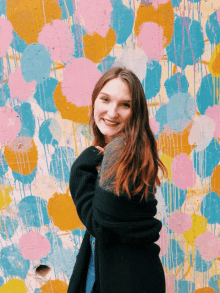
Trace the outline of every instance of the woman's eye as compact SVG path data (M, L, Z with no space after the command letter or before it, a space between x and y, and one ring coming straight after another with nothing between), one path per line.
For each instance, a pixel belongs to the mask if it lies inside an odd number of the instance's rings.
M104 102L108 102L108 98L104 97L101 98Z
M126 103L122 104L124 107L130 108L130 104Z

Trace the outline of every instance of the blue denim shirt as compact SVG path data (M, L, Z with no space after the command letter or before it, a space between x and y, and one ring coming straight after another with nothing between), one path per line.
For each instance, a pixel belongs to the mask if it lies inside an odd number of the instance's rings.
M86 285L86 293L91 293L95 280L95 239L91 234L90 238L91 250L92 251L91 255L90 262L88 270Z

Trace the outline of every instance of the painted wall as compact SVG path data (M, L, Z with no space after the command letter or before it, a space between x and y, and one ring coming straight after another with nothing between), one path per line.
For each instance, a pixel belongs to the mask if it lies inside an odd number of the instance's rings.
M169 177L157 191L158 205L158 216L164 224L159 242L161 246L161 258L166 273L168 293L205 292L219 292L220 288L220 147L219 143L220 131L220 8L219 0L74 0L1 0L0 5L0 190L0 292L62 293L67 291L67 286L85 230L77 215L69 193L68 182L71 165L82 150L91 144L92 136L88 124L92 89L103 72L114 64L125 65L135 71L143 83L150 112L150 122L157 138L160 155L169 172ZM45 277L35 273L38 265L46 265L51 269Z

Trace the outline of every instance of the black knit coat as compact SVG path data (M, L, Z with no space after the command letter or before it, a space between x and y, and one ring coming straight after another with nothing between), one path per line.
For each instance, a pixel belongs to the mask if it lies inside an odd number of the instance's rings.
M78 254L69 285L68 293L85 293L86 280L91 253L91 248L89 239L91 234L96 239L95 244L95 283L93 289L94 293L165 293L165 280L164 273L161 262L159 258L160 247L155 243L159 238L159 232L162 226L161 222L155 218L157 201L152 194L152 186L149 187L149 196L147 202L144 198L140 203L141 193L135 196L129 201L127 194L122 194L118 197L111 191L99 186L100 179L96 168L98 164L102 162L103 156L93 145L84 150L76 160L71 169L70 184L70 191L80 219L87 229L80 250ZM104 157L105 161L111 159L111 149L107 147Z

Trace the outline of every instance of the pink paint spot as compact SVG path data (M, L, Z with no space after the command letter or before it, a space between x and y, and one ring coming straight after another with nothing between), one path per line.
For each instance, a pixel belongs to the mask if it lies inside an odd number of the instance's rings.
M200 253L202 258L205 260L210 261L218 257L220 257L220 243L218 239L218 236L211 233L211 232L207 232L205 233L200 235L196 238L195 243L197 246L198 244L198 249Z
M214 138L218 138L220 135L220 107L219 105L215 105L212 107L208 107L206 111L205 110L205 115L214 120L215 124Z
M162 227L161 231L160 232L160 237L158 241L156 243L160 246L161 250L160 253L160 257L166 254L167 253L167 249L169 241L169 238L165 227Z
M163 28L158 25L158 24L151 22L145 22L142 26L141 32L138 36L138 42L149 59L153 59L159 61L163 56Z
M13 109L6 106L0 108L0 144L6 144L14 140L19 132L20 132L21 127L21 123L19 117L19 116Z
M44 236L37 232L30 232L25 234L19 239L20 251L24 259L34 260L38 260L44 257L49 253L51 248L50 243Z
M220 6L217 10L217 20L220 26Z
M195 171L193 167L193 163L192 162L185 153L182 153L174 158L172 163L171 166L172 176L174 184L179 188L184 189L188 188L192 188L195 184L196 180L196 175Z
M191 229L192 225L192 219L190 215L181 213L177 210L173 212L170 218L167 219L168 225L168 226L173 232L182 234L185 231L187 231Z
M104 39L109 29L109 28L111 13L113 10L110 0L94 0L90 1L86 0L79 0L76 9L75 14L78 19L82 25L87 31L91 35L95 32L102 36Z
M151 117L149 118L150 126L151 129L155 135L159 132L160 123L156 121L155 117Z
M95 64L90 60L86 58L78 58L72 60L66 67L63 74L63 79L61 83L62 88L62 92L66 97L67 101L74 103L77 107L87 106L91 104L91 98L94 87L96 83L101 76L101 72L97 68Z
M58 20L53 20L52 23L46 24L43 28L41 32L39 33L38 42L42 44L50 51L51 57L54 61L58 61L66 63L70 61L74 52L74 39L72 34L71 31L68 26L64 21L57 19Z
M151 2L153 6L157 9L159 5L161 5L166 3L170 0L153 0L149 1Z
M6 53L13 38L13 32L12 34L13 29L12 24L7 20L3 18L0 18L0 57L4 57L4 56Z
M9 76L9 78L8 85L9 83L10 93L12 98L17 98L22 101L26 100L32 95L35 90L36 85L36 81L29 82L27 83L24 79L21 72L21 68L19 67L18 66L13 74L12 72Z
M174 277L172 276L166 276L166 292L169 293L175 293L175 284Z

